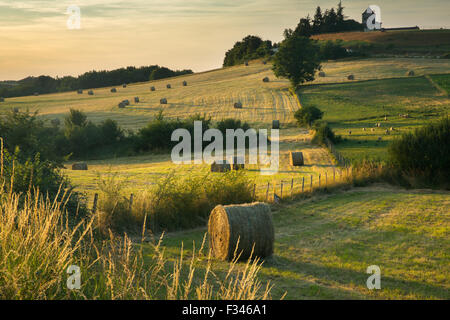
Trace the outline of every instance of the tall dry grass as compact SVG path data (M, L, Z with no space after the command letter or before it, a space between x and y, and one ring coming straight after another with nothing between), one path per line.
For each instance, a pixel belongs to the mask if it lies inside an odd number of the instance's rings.
M194 249L189 258L185 258L182 247L178 261L172 261L167 258L161 245L161 239L157 242L134 244L127 236L115 237L111 231L107 240L97 238L98 231L95 227L95 217L90 217L72 228L68 222L67 215L61 209L64 204L41 196L6 194L2 192L0 196L0 299L265 299L270 298L270 286L263 286L257 278L262 263L250 260L244 265L239 265L235 262L230 263L228 273L224 275L216 274L213 269L212 259L204 246L205 240L198 250ZM71 264L81 267L81 288L77 290L68 290L67 285L67 269ZM19 201L19 197L24 197L23 201Z

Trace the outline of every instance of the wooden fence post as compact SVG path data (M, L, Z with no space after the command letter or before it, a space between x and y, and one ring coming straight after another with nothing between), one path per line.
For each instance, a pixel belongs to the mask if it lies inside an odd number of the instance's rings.
M292 177L291 184L291 198L293 195L293 190L294 180Z
M310 190L312 193L313 183L313 177L311 174L310 179Z
M95 213L97 209L98 195L99 194L95 193L93 203L92 212Z
M131 211L133 202L133 198L134 196L132 193L130 196L129 206L128 210Z
M283 199L283 182L281 179L281 185L280 194L280 198Z
M304 185L305 179L303 175L302 182L302 194L304 191Z

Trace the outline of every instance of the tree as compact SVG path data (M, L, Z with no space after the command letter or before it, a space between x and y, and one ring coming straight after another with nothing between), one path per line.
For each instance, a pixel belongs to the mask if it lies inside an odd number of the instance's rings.
M223 64L224 67L231 66L243 63L244 61L269 56L272 54L272 42L268 40L264 42L260 37L256 36L249 35L240 41L236 42L232 49L227 51L225 57Z
M313 122L322 118L323 117L323 113L321 110L314 106L305 106L307 107L303 107L295 112L294 116L300 126L311 126Z
M320 33L323 22L323 16L322 11L320 6L318 6L316 10L316 12L314 16L313 24L312 29L313 27L313 32L316 34Z
M277 77L284 77L289 79L293 87L295 88L306 81L313 81L316 71L320 69L320 64L319 49L311 39L293 34L282 42L274 58L273 69L274 72Z

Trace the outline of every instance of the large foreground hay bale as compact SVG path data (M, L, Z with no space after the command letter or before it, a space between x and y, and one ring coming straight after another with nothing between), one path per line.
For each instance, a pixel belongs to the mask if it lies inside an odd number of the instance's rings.
M160 98L160 104L167 104L168 103L166 98L162 98L161 100Z
M235 253L241 259L248 259L252 254L252 257L264 258L272 255L274 246L274 229L270 206L264 203L251 203L253 204L233 205L224 206L220 205L216 206L212 211L209 218L208 227L209 244L213 257L223 260L231 260L235 257Z
M231 171L231 165L227 162L229 161L224 160L220 161L220 160L218 161L214 161L211 165L211 172L226 172Z
M291 166L303 166L304 164L304 160L302 152L290 152L290 162Z
M237 109L242 109L242 103L241 102L237 102L234 104L234 108Z
M88 166L87 163L83 162L79 162L81 163L74 163L72 166L72 170L88 170Z
M263 82L267 82L266 83L270 81L268 77L264 77L266 78L263 78Z
M278 120L273 120L272 123L272 129L280 129L280 121Z
M234 156L232 162L232 169L238 171L236 170L241 170L245 169L245 158L237 156Z
M355 76L351 74L352 75L350 75L346 78L349 80L354 80L355 78Z

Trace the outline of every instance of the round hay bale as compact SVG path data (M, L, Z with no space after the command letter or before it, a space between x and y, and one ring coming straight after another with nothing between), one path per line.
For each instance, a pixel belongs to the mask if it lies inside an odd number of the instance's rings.
M60 124L60 119L56 118L51 120L51 124L55 127L58 127Z
M366 128L363 128L363 131L366 131Z
M303 166L304 164L304 160L302 152L290 152L290 165L293 166Z
M412 70L411 70L407 72L407 75L410 76L414 76L415 74L416 73Z
M208 229L209 245L213 256L218 259L229 261L239 257L239 261L250 258L264 258L269 257L273 254L274 244L274 229L270 207L268 204L258 202L249 204L221 206L221 205L216 206L211 212L208 223Z
M119 103L118 106L120 108L125 108L125 106L126 106L124 102L123 101Z
M232 169L238 171L236 170L241 170L245 169L245 158L236 156L233 157L232 165Z
M74 163L72 166L72 170L88 170L88 166L87 163L83 162L79 162L81 163Z
M242 109L242 103L241 102L237 102L234 104L234 108L237 109Z
M156 91L156 89L153 85L150 89L152 91Z
M263 60L263 62L262 62L265 66L267 63L267 61Z
M89 90L88 93L88 95L94 95L94 92L91 90Z
M117 91L117 89L115 88L111 88L111 90L109 90L113 93L116 93Z
M320 73L319 71L319 77L325 77L326 76L325 72L321 71Z
M83 90L80 89L78 90L77 91L78 94L83 94Z
M218 161L214 161L211 165L211 172L226 172L231 171L231 165L227 162L229 161L224 160L220 161L220 160Z
M350 136L352 133L352 131L350 129L348 133L349 133Z
M354 80L355 78L355 76L354 75L350 75L346 78L349 80Z
M34 96L39 96L39 93L38 92L34 92Z
M18 113L19 112L19 108L18 107L14 107L13 110L14 113Z
M171 85L169 84L168 83L166 87L168 88L166 89L171 89Z
M374 132L376 130L373 128L371 128L371 131Z
M127 84L123 84L122 87L125 88L127 87Z
M249 64L246 60L245 65L246 66L250 65Z
M139 103L140 101L139 97L134 97L134 101L135 103Z
M130 104L129 100L123 100L122 103L124 103L125 106L131 105Z
M270 81L268 77L264 77L266 78L263 78L263 82L267 82L266 83Z
M168 103L166 98L162 98L161 100L160 98L160 104L167 104Z
M272 123L272 129L280 129L280 121L278 120L273 120Z
M187 86L187 81L183 81L182 85L185 86Z

